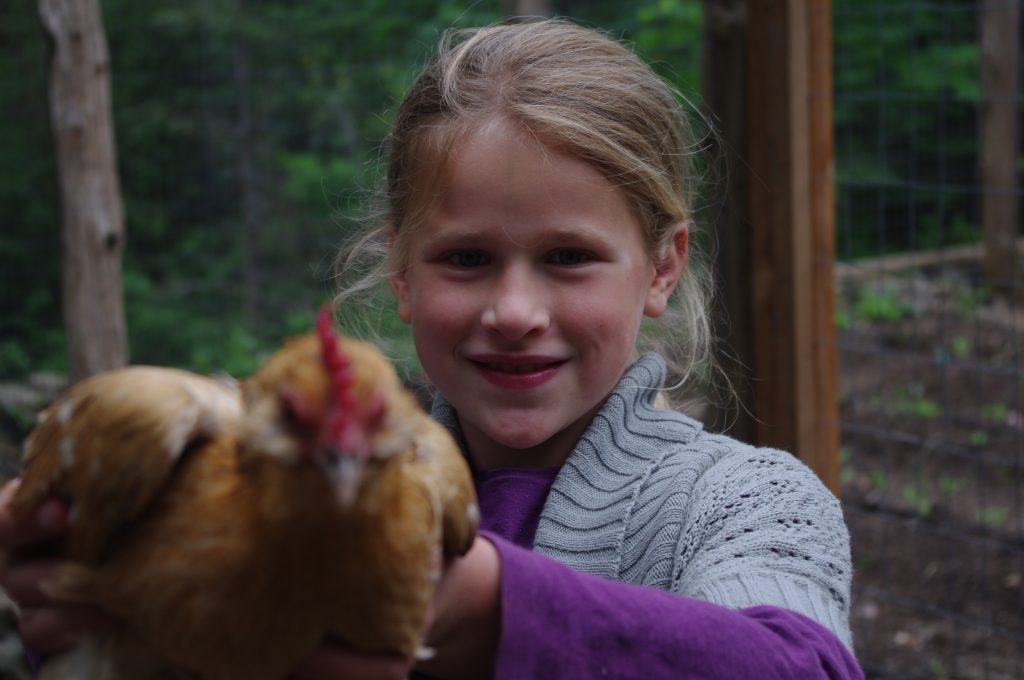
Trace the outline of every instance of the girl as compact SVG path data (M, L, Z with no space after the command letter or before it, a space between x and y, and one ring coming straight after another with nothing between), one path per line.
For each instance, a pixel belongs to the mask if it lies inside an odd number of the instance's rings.
M433 414L454 433L475 471L484 529L468 556L452 565L441 585L428 641L438 653L417 670L437 677L862 678L852 654L848 620L851 571L848 538L839 505L808 468L786 453L752 447L703 431L698 422L656 404L670 365L677 371L709 359L705 289L689 265L693 173L685 119L672 91L629 50L597 33L559 20L451 33L438 57L411 86L392 126L387 181L388 215L376 239L366 239L347 261L353 271L358 257L386 243L386 256L373 273L342 296L343 300L386 277L397 301L398 316L410 326L422 367L438 390ZM26 641L44 651L65 644L77 621L34 589L47 565L31 561L5 570L4 583L33 615L22 629ZM402 677L412 661L366 657L327 645L296 672L299 677ZM636 353L643 317L662 317L662 355ZM0 515L0 542L8 548L36 537L35 527L16 527ZM61 507L47 506L43 518L60 528Z

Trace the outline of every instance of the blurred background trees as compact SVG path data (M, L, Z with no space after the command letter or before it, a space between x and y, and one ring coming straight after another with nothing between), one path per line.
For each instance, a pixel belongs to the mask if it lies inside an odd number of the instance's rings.
M124 277L131 359L245 373L258 361L260 348L308 325L317 300L330 294L332 254L346 236L372 214L370 198L379 175L379 154L391 111L445 26L491 23L517 3L499 0L465 3L452 0L369 0L341 5L331 0L289 3L266 0L185 0L152 3L101 1L111 55L114 119L127 231ZM971 1L941 2L945 12L965 11L963 23L942 21L925 5L912 22L880 22L878 3L866 10L855 0L833 2L836 92L875 89L896 97L911 89L921 104L908 115L881 117L874 99L836 97L838 176L845 188L837 197L845 228L837 237L838 251L846 258L979 240L978 196L962 188L977 185L979 35ZM0 377L14 377L33 368L67 369L59 301L59 216L53 146L46 109L47 43L32 2L20 0L0 9L0 111L6 124L0 128ZM647 0L630 4L604 0L550 0L550 10L623 37L700 106L701 3L694 0ZM908 176L916 184L907 191L879 191L892 180ZM704 210L720 210L721 193L709 192ZM725 181L721 175L707 174L711 183Z
M487 24L502 17L503 3L399 0L339 4L331 0L286 3L263 0L181 0L172 4L103 0L102 8L111 57L114 118L127 233L124 282L132 361L165 363L244 374L258 361L260 348L278 342L283 334L307 328L318 300L329 294L332 256L339 243L368 216L390 112L446 26ZM47 111L47 45L34 2L19 1L0 8L0 107L5 123L0 133L0 377L14 377L31 369L68 370L60 311L60 216L54 155ZM699 22L698 3L644 3L632 8L613 2L570 2L556 8L635 40L690 90L696 87Z

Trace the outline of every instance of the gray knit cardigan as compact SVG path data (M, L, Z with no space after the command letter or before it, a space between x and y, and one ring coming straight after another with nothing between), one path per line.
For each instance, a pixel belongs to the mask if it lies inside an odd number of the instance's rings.
M544 505L533 549L579 571L629 583L641 584L734 608L773 604L806 615L832 631L852 651L849 623L851 572L849 538L839 503L809 468L787 452L749 446L726 436L707 433L697 421L676 412L657 408L653 402L666 377L665 362L656 354L646 354L631 366L578 442L554 482ZM440 395L434 404L434 416L461 438L454 410Z

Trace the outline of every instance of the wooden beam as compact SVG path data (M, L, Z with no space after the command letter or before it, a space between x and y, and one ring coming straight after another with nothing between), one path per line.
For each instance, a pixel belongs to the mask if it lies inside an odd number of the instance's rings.
M749 152L747 77L747 0L703 0L703 13L701 94L709 122L714 126L716 149L710 157L716 163L710 187L714 194L707 197L709 206L707 225L713 231L716 280L714 319L718 348L717 358L732 385L737 401L712 402L705 417L705 426L723 431L743 441L755 441L757 434L754 399L749 372L753 362L751 259L748 158Z
M984 250L983 267L987 282L992 289L1003 295L1020 295L1016 271L1018 259L1014 244L1018 229L1018 187L1017 156L1019 141L1017 93L1019 62L1020 5L1018 0L986 0L980 7L981 58L980 173L984 190L981 206Z
M834 247L834 219L830 1L826 0L748 0L748 82L750 146L750 208L752 233L753 365L758 444L788 449L809 465L834 492L838 493L838 416L833 267Z

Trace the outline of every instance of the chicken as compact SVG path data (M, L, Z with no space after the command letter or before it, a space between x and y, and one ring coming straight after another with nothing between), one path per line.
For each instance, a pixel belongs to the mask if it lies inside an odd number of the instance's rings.
M317 333L291 339L238 389L212 379L166 368L130 367L82 381L44 412L27 441L22 482L10 510L22 518L50 494L70 502L71 525L60 549L66 560L45 587L54 598L97 604L125 622L49 662L40 677L109 680L200 676L209 680L280 680L326 636L368 652L427 656L422 640L431 600L446 559L467 552L475 536L478 513L469 469L448 432L428 417L403 387L389 362L371 345L332 334L329 309L319 315Z

